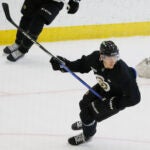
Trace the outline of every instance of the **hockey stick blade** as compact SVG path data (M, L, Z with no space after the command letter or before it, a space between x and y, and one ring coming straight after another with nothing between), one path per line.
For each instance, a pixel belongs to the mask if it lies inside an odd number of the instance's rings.
M10 15L9 8L8 4L6 3L2 3L2 6L6 17L9 22L13 22L13 21Z
M74 73L66 66L64 62L57 57L56 57L45 48L40 44L37 42L28 34L14 22L10 15L9 6L7 3L2 3L2 6L6 17L8 21L12 24L25 36L35 44L39 47L45 52L52 57L53 57L59 62L60 66L61 66L74 77L86 87L96 96L100 99L102 99L102 97L93 89L84 81L78 76Z

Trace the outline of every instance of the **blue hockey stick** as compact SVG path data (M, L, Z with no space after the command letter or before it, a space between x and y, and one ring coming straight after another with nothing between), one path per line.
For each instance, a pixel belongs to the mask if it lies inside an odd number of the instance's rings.
M35 44L39 47L45 52L52 57L53 57L59 62L60 66L66 70L68 72L79 81L85 86L96 96L100 99L102 99L102 97L94 90L84 81L78 76L74 73L66 66L64 62L57 57L55 56L51 53L45 48L31 37L30 36L29 34L28 34L15 23L12 19L10 15L9 7L7 3L2 3L2 6L5 13L5 15L8 21L12 24L25 36Z

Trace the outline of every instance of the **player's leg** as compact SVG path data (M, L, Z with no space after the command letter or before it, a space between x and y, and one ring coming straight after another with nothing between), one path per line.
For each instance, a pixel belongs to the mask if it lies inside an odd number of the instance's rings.
M74 145L78 145L83 143L86 142L91 139L92 135L93 137L96 132L97 121L93 118L92 114L87 107L87 109L86 109L85 109L80 112L80 116L82 124L82 128L83 132L78 135L72 137L68 139L69 144Z
M20 45L18 49L10 54L11 55L7 56L7 59L11 61L15 61L22 57L23 55L24 57L25 52L26 54L32 45L34 43L26 37L24 36ZM35 35L41 32L44 25L44 21L43 21L42 17L41 17L38 15L31 21L34 22L34 26L35 24L34 28L31 24L32 28L30 26L30 29L32 29L32 33L28 33L30 36L31 37L35 40L37 39L37 35Z
M43 5L35 15L33 20L32 18L32 21L29 28L28 34L35 40L37 40L38 37L42 31L42 30L44 26L44 24L48 24L47 25L51 23L55 18L58 14L61 9L62 9L63 5L63 3L51 2L48 3ZM31 47L33 44L33 42L26 37L24 36L22 40L22 42L18 49L18 51L22 53L22 55L23 55L28 52ZM15 61L19 59L21 57L17 56L19 57L14 57L14 56L16 52L15 50L14 52L15 53L12 53L6 58L11 61Z
M95 134L96 132L96 128L97 122L103 121L104 120L119 112L119 110L115 109L114 110L110 110L109 108L105 106L103 101L101 101L94 96L90 94L92 93L90 92L82 98L84 99L80 101L80 106L81 110L80 115L82 126L82 130L84 131L80 134L76 136L74 136L68 139L68 142L72 145L78 145L83 143L87 141L92 138ZM91 99L94 98L93 100Z
M80 116L82 124L82 128L83 132L78 135L72 137L68 139L69 144L74 145L78 145L84 143L88 141L95 135L96 131L97 122L103 121L104 120L119 112L118 110L113 111L107 110L103 110L103 104L101 108L102 109L100 113L99 111L99 114L95 113L95 112L91 106L86 110L82 110L80 114Z
M62 9L64 4L61 2L55 2L51 1L43 4L42 5L36 14L30 26L29 31L28 31L30 36L35 40L37 40L38 37L42 31L42 30L44 26L44 24L49 25L56 17L59 13L61 9ZM20 51L25 54L26 53L27 53L33 44L33 42L27 38L25 37L24 36L21 46L19 48Z
M19 27L23 29L23 30L27 32L31 23L32 19L32 18L38 7L34 2L33 0L25 0L25 1L22 7L21 12L23 16L22 16L20 20ZM3 51L5 54L9 54L18 49L21 43L24 36L18 29L16 36L15 44L14 42L12 45L8 46L5 47Z
M94 94L89 91L87 91L80 102L79 103L80 110L83 110L90 105L93 100L97 98ZM72 129L73 130L78 130L82 129L82 122L80 121L76 121L78 122L73 123L71 127ZM93 85L93 89L98 92L101 92L99 90L99 86L97 83L94 87Z
M73 130L77 130L81 129L84 131L78 135L72 137L68 139L68 142L72 145L78 145L87 141L96 133L96 128L97 122L94 118L89 106L91 106L91 102L95 99L96 99L96 96L94 95L89 91L83 96L83 98L80 102L79 104L81 112L80 111L80 115L81 121L75 122L76 123L72 124L72 128ZM92 88L97 91L97 89L98 85L96 85Z

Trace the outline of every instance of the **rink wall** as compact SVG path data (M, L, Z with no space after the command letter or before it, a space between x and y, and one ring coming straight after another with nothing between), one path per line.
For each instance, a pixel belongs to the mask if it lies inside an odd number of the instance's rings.
M76 14L72 15L67 14L65 7L54 21L50 26L45 26L43 31L38 40L43 42L54 41L71 40L88 39L103 38L116 37L137 36L141 36L139 35L145 36L150 35L150 10L149 12L150 1L144 0L138 0L138 4L136 0L111 0L111 2L108 0L82 0L80 4L80 9ZM0 6L1 25L0 23L0 45L4 44L8 44L13 42L15 38L16 30L6 19L3 12ZM20 11L23 1L24 0L4 0L9 3L11 15L14 20L18 23L20 19L21 15Z

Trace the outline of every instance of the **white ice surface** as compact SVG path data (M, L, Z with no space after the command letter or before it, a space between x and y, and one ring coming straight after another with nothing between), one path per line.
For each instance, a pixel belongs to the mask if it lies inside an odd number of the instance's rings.
M71 150L69 149L78 150L150 150L150 121L149 117L150 111L150 102L149 98L150 86L150 79L142 79L138 78L138 82L142 97L141 102L136 106L129 108L110 118L98 124L97 133L91 141L78 147L70 146L67 142L68 137L78 134L79 132L72 131L70 127L73 122L79 119L79 109L78 104L87 89L79 82L75 79L70 74L58 72L59 71L54 72L49 63L49 56L42 51L37 46L33 46L29 53L20 60L14 63L8 62L2 52L4 46L0 46L0 51L0 150ZM133 38L123 38L119 39L113 38L120 50L121 56L129 65L134 66L144 58L150 56L150 37L135 37ZM56 42L57 43L42 43L49 51L55 55L60 55L72 60L79 58L84 54L89 54L94 50L99 49L99 45L102 40L84 40L82 41ZM91 86L95 84L96 80L93 74L89 73L90 74L77 74Z

